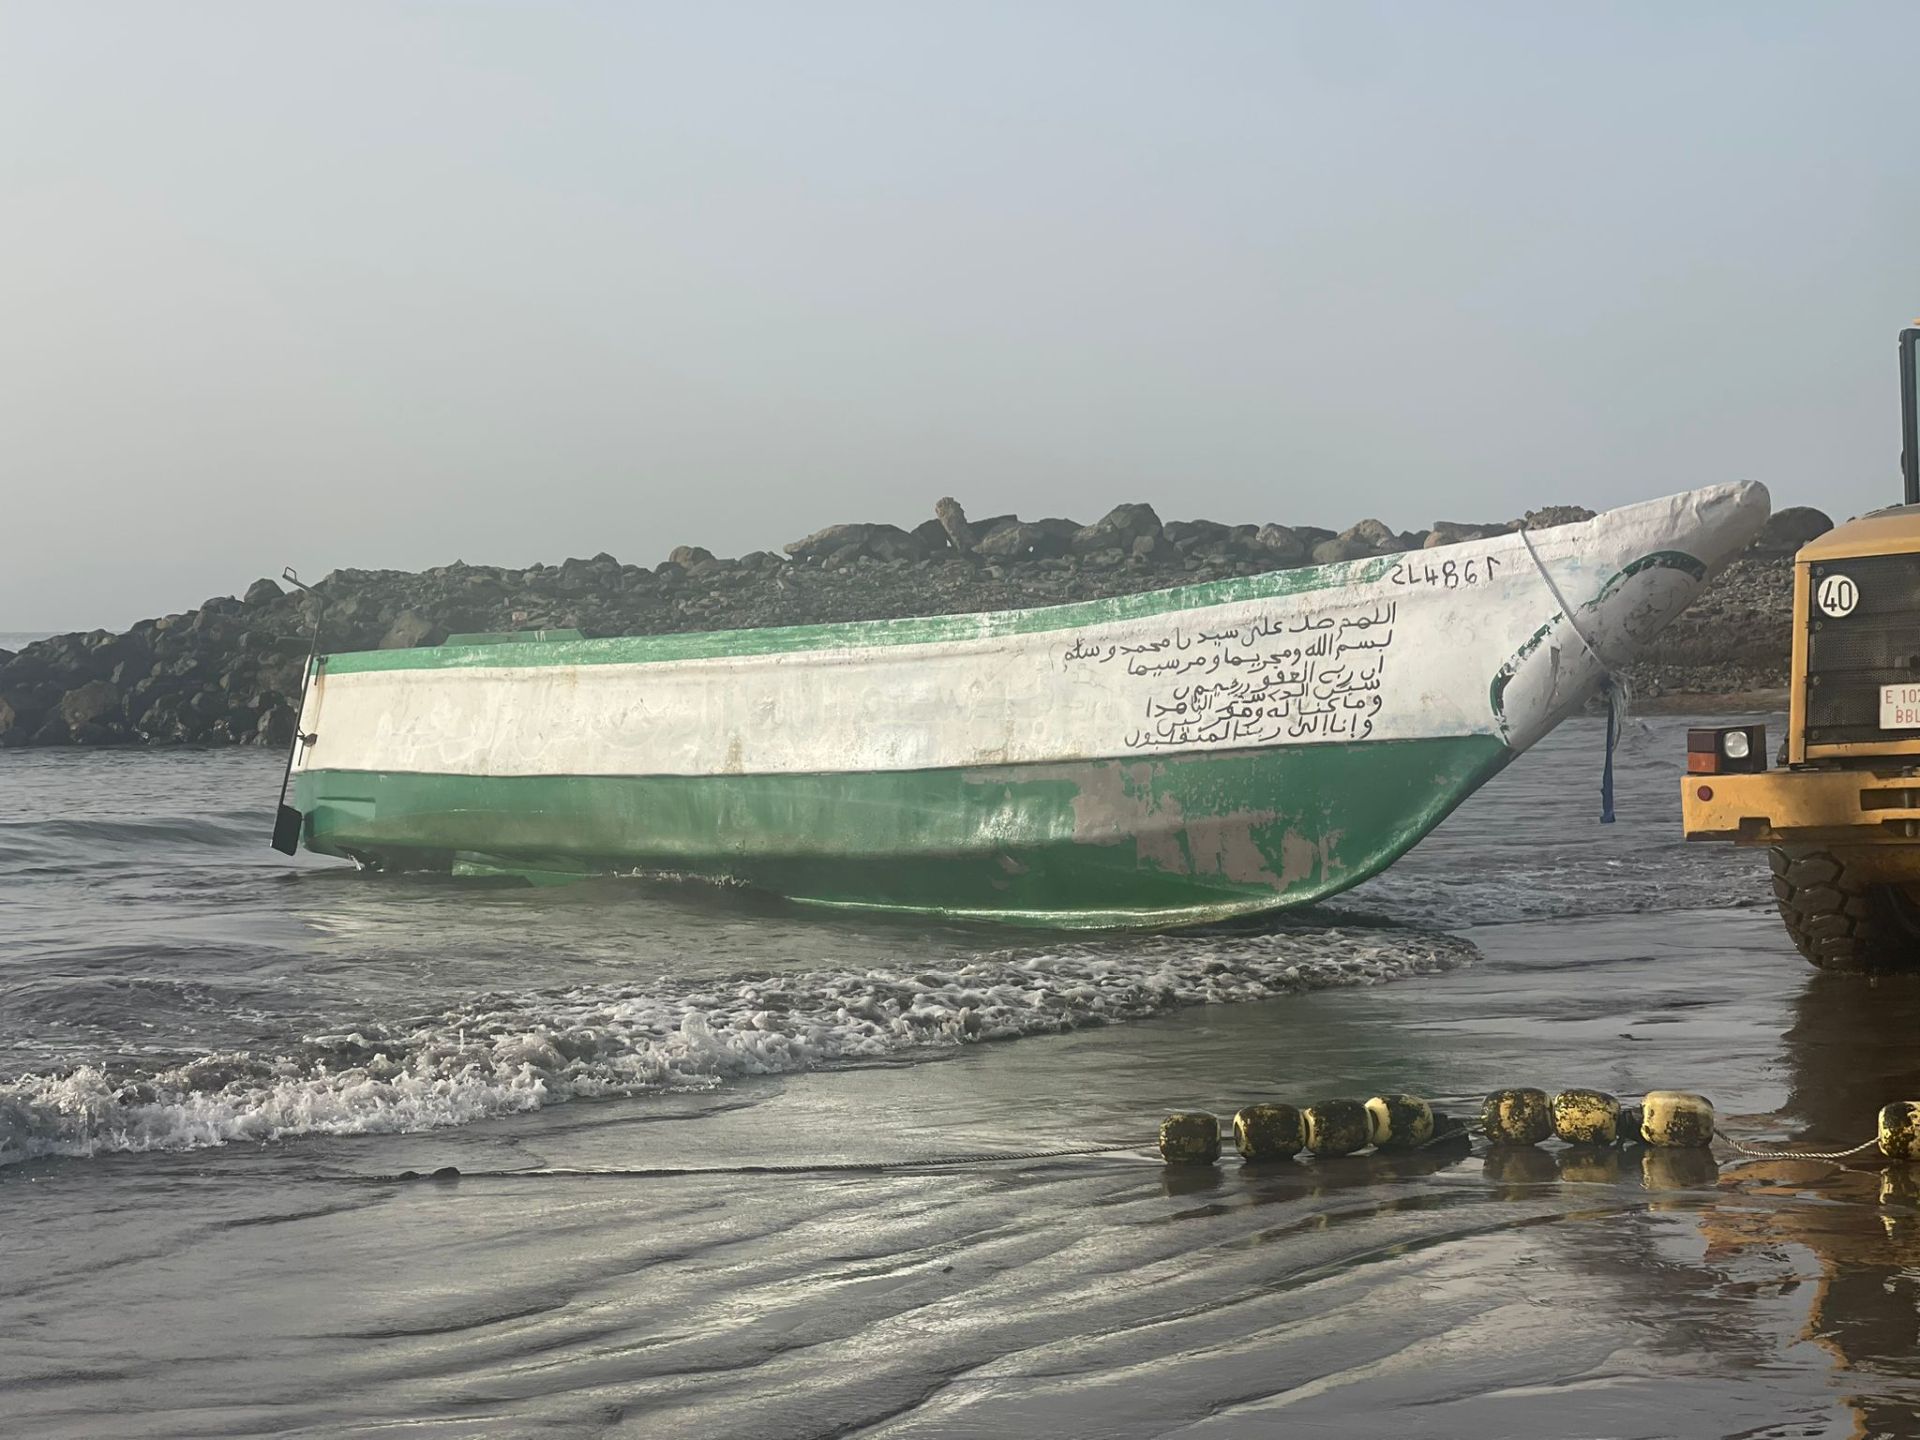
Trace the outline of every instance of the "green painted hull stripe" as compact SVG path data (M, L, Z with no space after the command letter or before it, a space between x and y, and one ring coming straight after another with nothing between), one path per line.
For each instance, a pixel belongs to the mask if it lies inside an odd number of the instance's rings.
M811 904L1074 928L1176 925L1264 912L1317 901L1370 877L1395 860L1511 758L1512 752L1489 735L1305 746L1136 760L922 771L784 775L488 777L315 770L296 776L296 805L306 813L309 848L381 863L547 873L663 872L738 880Z
M488 643L331 654L325 657L327 673L560 665L639 664L828 649L962 642L987 638L1072 629L1182 611L1368 584L1379 580L1400 556L1390 556L1234 578L1183 587L1033 609L743 630L585 640L554 639L525 643Z

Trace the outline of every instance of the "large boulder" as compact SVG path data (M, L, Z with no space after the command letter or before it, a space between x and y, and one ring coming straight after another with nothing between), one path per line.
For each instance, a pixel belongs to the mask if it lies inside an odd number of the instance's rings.
M925 549L914 533L892 524L879 523L869 526L863 548L866 553L881 561L912 561L924 557Z
M1167 522L1162 528L1162 537L1184 553L1189 553L1211 541L1223 540L1231 534L1230 528L1222 523L1205 520Z
M939 519L935 518L923 522L908 533L919 543L923 555L933 556L951 553L954 547L949 533Z
M281 749L291 743L296 722L296 714L291 704L281 701L276 697L269 697L269 705L260 713L253 735L253 743Z
M270 604L283 598L284 593L281 587L272 579L263 577L252 583L243 594L242 602L245 606L254 607Z
M1377 553L1391 553L1403 548L1404 543L1400 535L1378 519L1369 518L1359 521L1341 534L1340 538L1353 542L1372 546Z
M1832 529L1835 524L1827 514L1813 507L1794 506L1772 513L1752 547L1756 553L1790 555L1809 542Z
M1032 553L1035 558L1060 558L1070 553L1073 539L1083 527L1077 521L1062 517L1046 517L1030 523L1031 527L1037 534L1034 540Z
M1187 568L1205 571L1220 567L1232 567L1248 561L1268 568L1289 563L1285 557L1276 554L1259 539L1260 527L1252 525L1231 526L1207 520L1181 521L1164 525L1161 540L1185 560L1196 562ZM1300 554L1303 559L1305 552L1301 546Z
M1311 559L1311 547L1300 533L1294 529L1280 524L1267 524L1259 528L1254 538L1258 545L1268 553L1274 563L1284 566L1301 565Z
M1072 539L1070 549L1077 554L1089 554L1111 550L1132 553L1138 541L1145 538L1159 539L1163 528L1151 505L1140 503L1118 505L1100 520L1079 530Z
M104 680L94 680L67 693L58 706L60 716L71 732L86 726L95 725L118 713L122 698L114 685Z
M180 743L190 738L190 731L180 718L187 696L178 691L168 691L154 695L151 699L138 697L139 714L135 724L136 732L150 743L167 744Z
M120 678L133 679L147 674L155 660L152 647L147 635L136 629L97 647L94 652L96 675L103 672L120 684Z
M1313 559L1320 564L1333 563L1399 552L1407 548L1402 538L1378 519L1363 519L1332 539L1320 542L1313 549Z
M1033 559L1056 558L1067 554L1073 538L1082 528L1077 522L1056 517L1029 522L1012 515L993 518L968 527L974 537L973 554L994 559Z
M1370 547L1339 537L1335 537L1315 544L1311 553L1312 561L1318 565L1331 564L1371 557L1376 553Z
M446 638L449 631L430 617L412 609L402 612L388 628L379 643L379 649L400 649L441 644Z
M245 624L229 611L203 608L195 613L187 628L186 634L191 638L185 642L193 645L223 649L231 638L245 628Z
M851 546L857 554L865 545L874 527L867 524L855 523L829 526L784 547L788 555L798 562L817 562L845 551Z
M1511 525L1435 521L1425 538L1423 544L1425 549L1489 538L1495 535L1511 531Z
M1046 537L1035 525L1017 522L1010 525L999 525L975 543L974 553L985 557L1003 559L1027 558L1034 554L1036 545Z
M573 596L595 596L617 591L622 581L622 572L617 558L603 552L591 558L568 557L559 568L556 587L561 593Z
M1579 523L1595 518L1597 511L1581 506L1560 505L1544 507L1527 512L1519 523L1531 531Z
M953 549L963 555L971 552L979 538L969 523L963 508L957 500L951 497L942 497L935 505L936 523L941 527Z

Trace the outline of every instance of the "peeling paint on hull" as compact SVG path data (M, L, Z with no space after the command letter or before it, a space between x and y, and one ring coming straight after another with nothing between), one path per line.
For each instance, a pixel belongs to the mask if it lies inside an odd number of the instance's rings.
M1397 859L1513 754L1491 736L1466 736L1066 765L993 767L906 773L684 777L476 777L309 771L297 778L296 802L308 815L310 849L391 864L442 864L455 853L506 869L592 873L659 870L737 880L807 903L1068 928L1181 925L1260 913L1314 901L1359 883Z

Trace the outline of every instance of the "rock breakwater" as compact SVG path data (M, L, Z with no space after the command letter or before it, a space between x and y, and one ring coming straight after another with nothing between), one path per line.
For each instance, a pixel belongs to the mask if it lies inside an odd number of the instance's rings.
M1586 519L1593 511L1557 506L1505 523L1436 522L1425 530L1401 532L1370 518L1339 532L1308 526L1161 520L1150 505L1123 503L1094 524L1003 515L975 521L947 498L913 530L882 523L835 524L773 552L721 559L700 546L681 545L653 568L622 562L610 554L518 569L457 563L416 572L339 569L305 592L262 578L237 597L214 597L195 609L142 621L121 634L102 630L62 634L0 655L0 745L286 744L291 738L301 676L316 613L323 613L322 644L331 651L439 644L451 633L573 628L599 636L734 629L1040 606L1416 549ZM1632 675L1641 695L1739 692L1784 686L1790 649L1791 551L1832 524L1816 510L1781 511L1755 545L1651 647Z

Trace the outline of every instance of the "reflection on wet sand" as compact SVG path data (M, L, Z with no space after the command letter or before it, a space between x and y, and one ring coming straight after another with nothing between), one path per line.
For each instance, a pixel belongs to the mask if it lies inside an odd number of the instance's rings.
M1252 1243L1299 1249L1311 1234L1366 1227L1361 1217L1399 1216L1409 1241L1342 1259L1349 1265L1438 1246L1475 1248L1468 1236L1500 1237L1510 1285L1531 1307L1575 1307L1599 1333L1638 1332L1638 1340L1584 1361L1571 1352L1558 1382L1569 1404L1581 1386L1621 1384L1617 1367L1644 1371L1651 1388L1662 1364L1691 1376L1690 1404L1711 1412L1716 1394L1731 1407L1752 1381L1779 1406L1773 1424L1741 1425L1730 1408L1722 1432L1701 1432L1697 1408L1646 1434L1743 1433L1920 1437L1920 1168L1781 1158L1756 1161L1718 1150L1477 1145L1474 1156L1358 1157L1237 1169L1229 1162L1216 1179L1168 1178L1184 1194L1207 1193L1212 1217L1250 1206L1279 1212ZM1780 1000L1750 1014L1777 1042L1739 1035L1731 1020L1743 1002L1695 999L1713 983L1691 966L1657 1002L1644 974L1636 979L1630 1029L1597 1026L1593 1050L1550 1059L1534 1040L1513 1065L1512 1080L1580 1079L1601 1073L1608 1052L1630 1056L1609 1083L1694 1083L1729 1096L1769 1095L1779 1108L1725 1117L1728 1131L1754 1144L1827 1151L1870 1139L1880 1105L1920 1094L1920 982L1772 971ZM1423 1040L1437 1040L1456 1028L1505 1034L1506 1016L1489 1022L1483 971L1418 1018ZM1531 988L1509 976L1513 1030L1532 1037L1568 1011L1564 973ZM1520 1394L1491 1367L1474 1372L1475 1402L1450 1401L1478 1425ZM1617 1041L1661 1035L1665 1052L1642 1058ZM1531 1411L1529 1434L1559 1434L1574 1411L1550 1421ZM1703 1033L1677 1042L1656 1027L1671 1015ZM1380 1032L1405 1047L1414 1028L1399 1013ZM1401 1052L1395 1059L1438 1074L1441 1055ZM1414 1216L1451 1212L1458 1228L1437 1230ZM1734 1068L1764 1064L1772 1077L1764 1089ZM1446 1107L1471 1110L1478 1097L1467 1093L1437 1096ZM1653 1389L1641 1388L1631 1409L1643 1421Z
M1861 1436L1920 1435L1914 1360L1920 1352L1920 1175L1908 1167L1782 1159L1731 1166L1720 1198L1698 1214L1709 1266L1750 1252L1792 1250L1818 1267L1803 1337L1827 1350L1842 1377L1857 1377L1857 1387L1844 1397ZM1789 1097L1782 1115L1791 1141L1805 1149L1842 1148L1871 1135L1880 1105L1920 1095L1920 1030L1920 977L1879 978L1814 974L1797 1000L1783 1049L1789 1072Z
M1875 1157L1846 1163L1788 1158L1753 1160L1721 1152L1645 1147L1602 1149L1494 1146L1479 1161L1492 1194L1505 1202L1536 1199L1558 1187L1596 1187L1590 1221L1634 1212L1688 1223L1703 1243L1696 1254L1676 1260L1671 1233L1636 1225L1628 1245L1595 1246L1595 1230L1558 1226L1568 1261L1617 1283L1624 1264L1632 1289L1650 1300L1666 1297L1651 1313L1682 1315L1718 1358L1748 1352L1758 1366L1787 1338L1767 1333L1776 1309L1765 1301L1798 1297L1804 1319L1789 1343L1811 1343L1827 1355L1838 1400L1850 1417L1853 1436L1920 1436L1920 1169L1878 1166ZM1920 1095L1920 978L1875 980L1812 974L1791 1007L1792 1023L1784 1038L1788 1101L1777 1114L1740 1116L1729 1125L1743 1138L1811 1150L1839 1149L1871 1137L1880 1105Z

